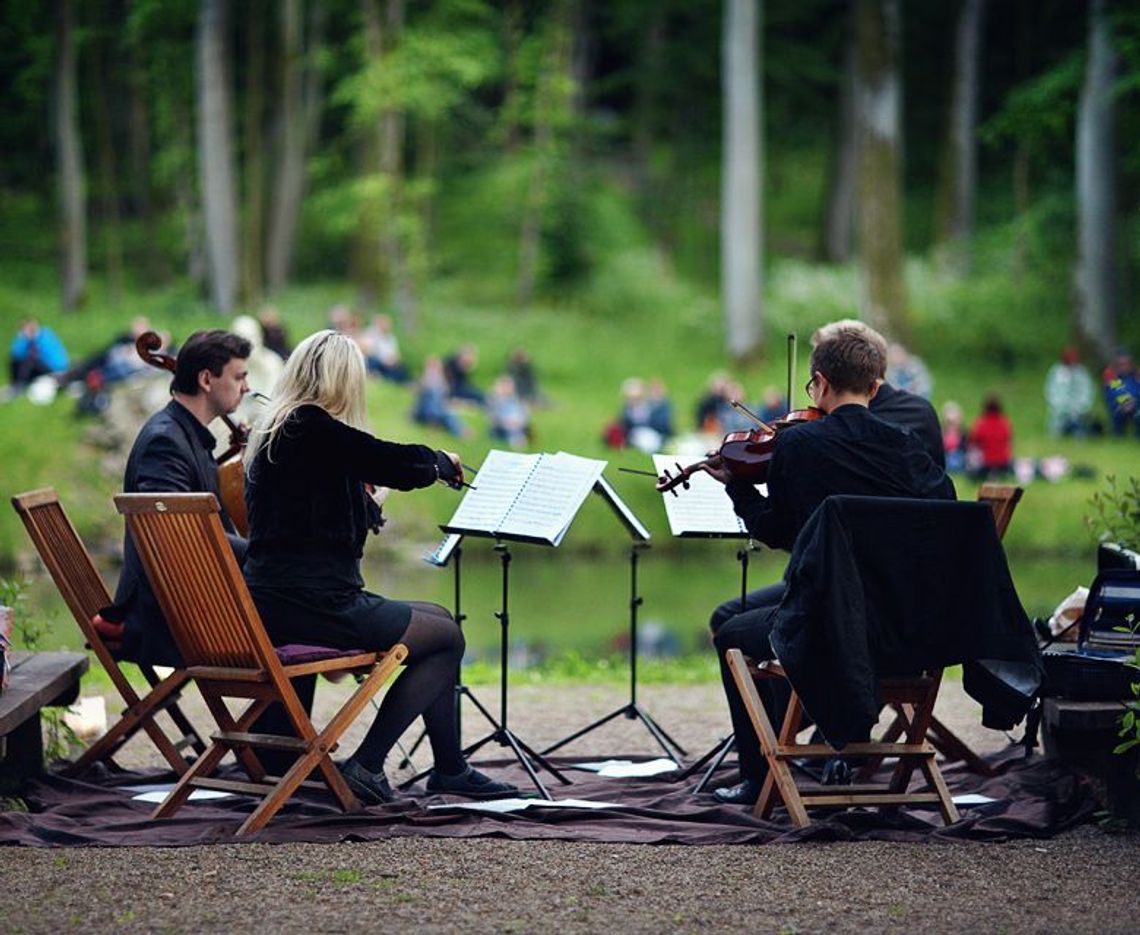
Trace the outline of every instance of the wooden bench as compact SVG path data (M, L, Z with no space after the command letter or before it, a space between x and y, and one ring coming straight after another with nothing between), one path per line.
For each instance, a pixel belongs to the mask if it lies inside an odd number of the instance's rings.
M37 775L43 771L43 745L40 712L44 706L69 706L78 696L81 675L86 672L89 664L87 654L79 652L32 652L18 651L11 654L12 670L8 688L0 697L0 791L14 792L26 777Z

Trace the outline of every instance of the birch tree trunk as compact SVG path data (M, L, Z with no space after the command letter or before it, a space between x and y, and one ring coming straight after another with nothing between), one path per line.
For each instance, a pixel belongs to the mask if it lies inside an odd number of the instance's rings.
M726 0L724 11L722 81L724 103L721 196L721 283L725 317L727 351L738 361L757 350L761 342L761 268L763 247L761 226L762 132L761 55L760 42L762 14L760 0Z
M265 221L266 162L263 142L264 137L266 63L266 32L264 24L267 12L261 0L246 0L246 76L242 124L244 188L244 208L241 220L242 238L242 292L248 302L259 302L263 293L264 273L263 244L266 236ZM288 51L284 54L288 68Z
M1077 305L1076 312L1078 330L1107 360L1116 342L1116 302L1115 219L1116 209L1114 144L1115 138L1112 87L1116 63L1110 34L1106 0L1092 0L1090 5L1088 51L1085 79L1079 102L1076 132L1076 178L1078 225Z
M62 302L65 309L75 309L83 303L86 295L87 265L86 186L83 162L83 147L78 120L74 11L71 0L58 0L56 10L55 106L54 121L60 214L60 246Z
M838 111L829 171L827 204L823 238L823 255L829 262L845 262L851 258L854 247L854 233L858 171L858 143L855 98L857 55L857 42L853 0L848 0L848 26L839 86Z
M281 6L282 46L285 59L280 104L280 144L272 203L272 217L268 233L267 264L267 283L270 291L280 290L287 282L291 273L304 191L306 160L315 137L320 109L321 88L316 56L323 38L323 7L315 0L311 9L307 31L302 28L302 0L287 0Z
M943 158L943 171L940 189L940 237L944 245L946 267L950 272L960 275L968 273L971 264L970 243L974 230L977 183L977 127L984 0L962 0L956 31L954 64L947 136Z
M909 337L904 291L901 204L901 86L899 72L900 18L898 0L858 0L857 17L858 56L856 109L859 121L859 239L863 316L869 324L905 343Z
M239 263L234 158L232 143L231 116L232 111L226 36L229 7L228 0L201 0L197 41L197 87L198 171L205 222L208 291L211 302L218 311L231 312L236 304Z

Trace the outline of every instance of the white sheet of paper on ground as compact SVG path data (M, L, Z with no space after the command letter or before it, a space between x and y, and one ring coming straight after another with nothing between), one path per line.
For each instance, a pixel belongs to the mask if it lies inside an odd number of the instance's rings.
M621 807L619 803L611 803L580 799L567 799L552 801L541 799L515 798L506 798L486 801L458 802L437 804L428 806L429 809L457 809L500 814L532 808L552 807L591 810Z
M172 784L153 784L144 786L126 787L125 791L134 792L133 800L156 804L162 803L174 788ZM231 797L233 793L216 790L207 790L200 789L190 792L189 801L198 801Z
M953 796L952 800L955 805L964 806L990 804L998 799L975 793L970 794L964 794Z
M676 770L677 764L669 758L659 758L647 761L611 760L597 762L571 763L572 768L593 772L603 777L616 778L628 778L649 777Z

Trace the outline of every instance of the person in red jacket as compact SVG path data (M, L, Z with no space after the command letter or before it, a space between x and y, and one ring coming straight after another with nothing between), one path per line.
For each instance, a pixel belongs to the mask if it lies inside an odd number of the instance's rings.
M1003 411L1000 399L994 394L986 398L982 413L975 421L970 430L968 442L970 451L969 462L971 475L978 481L995 474L1007 474L1013 471L1013 425Z

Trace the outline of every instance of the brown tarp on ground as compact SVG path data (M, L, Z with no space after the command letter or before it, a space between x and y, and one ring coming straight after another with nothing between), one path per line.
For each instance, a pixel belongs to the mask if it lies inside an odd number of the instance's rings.
M579 771L567 771L574 784L565 787L544 775L553 796L621 803L619 808L589 811L550 807L502 815L428 809L445 797L420 795L346 816L335 809L330 795L305 791L286 805L264 830L239 840L270 843L359 841L401 836L492 837L656 844L764 844L778 842L855 840L935 841L940 839L997 840L1050 837L1089 819L1097 807L1088 785L1064 765L1040 757L1024 760L1017 748L991 758L1001 773L987 780L952 767L944 771L953 794L980 793L997 801L961 808L962 821L946 829L935 812L858 810L832 813L813 811L814 824L805 829L794 829L781 808L770 822L754 819L749 809L718 805L710 795L692 795L697 776L678 782L674 773L647 779L610 779ZM153 805L135 800L121 787L173 780L170 774L119 773L88 776L79 781L50 774L30 784L23 795L30 812L0 812L0 843L36 846L185 846L229 841L252 806L251 798L240 796L187 804L171 819L150 821ZM528 788L526 776L516 764L486 764L489 772ZM708 788L735 781L732 772L723 769Z

